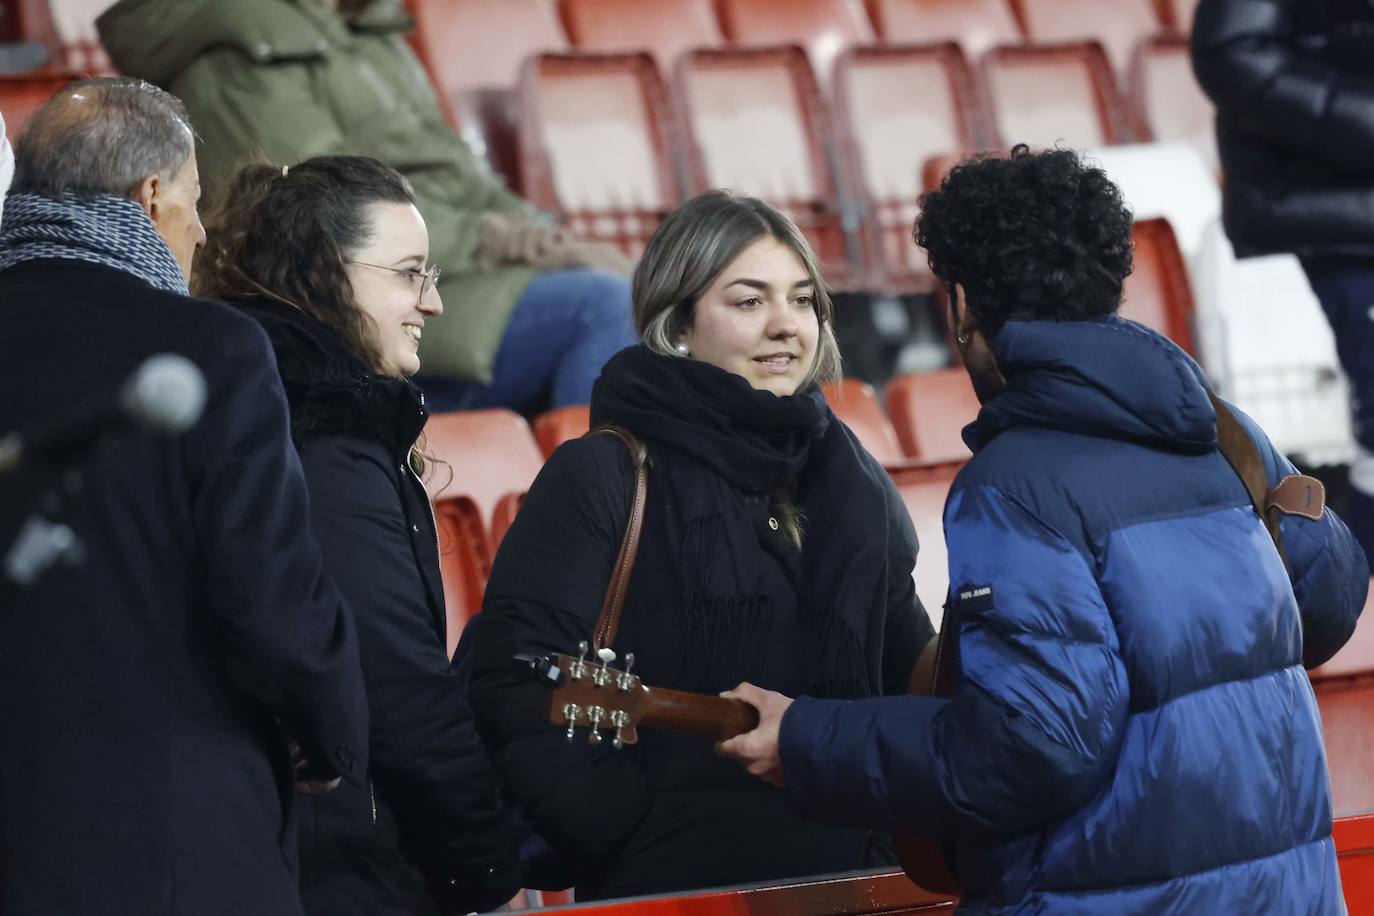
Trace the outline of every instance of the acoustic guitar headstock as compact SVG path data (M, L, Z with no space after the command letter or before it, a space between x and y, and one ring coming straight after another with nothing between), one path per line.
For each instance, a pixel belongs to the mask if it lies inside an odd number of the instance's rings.
M634 662L634 653L627 653L623 670L612 667L617 654L609 648L598 649L596 661L587 659L589 645L585 641L579 644L579 657L558 654L549 659L548 677L555 685L550 695L548 715L551 722L566 726L566 740L572 741L580 727L589 728L588 742L599 745L604 739L603 732L612 732L612 744L617 748L637 743L637 731L650 690L631 672ZM562 676L554 674L555 668Z

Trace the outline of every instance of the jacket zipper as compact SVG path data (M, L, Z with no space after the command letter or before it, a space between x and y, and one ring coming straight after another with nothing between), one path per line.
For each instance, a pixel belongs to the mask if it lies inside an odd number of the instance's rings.
M413 446L408 452L405 463L410 475L415 481L424 495L426 503L430 513L436 548L436 557L441 556L440 549L440 544L437 526L437 518L432 501L412 463L412 458L414 451Z
M371 817L373 828L377 823L377 807L374 783L370 777L368 783L369 793L371 808Z

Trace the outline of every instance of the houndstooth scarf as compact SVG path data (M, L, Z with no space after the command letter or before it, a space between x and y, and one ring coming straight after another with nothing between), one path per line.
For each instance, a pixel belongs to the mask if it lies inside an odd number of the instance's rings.
M109 194L83 199L70 194L57 198L19 192L6 198L0 227L0 272L27 261L54 259L76 260L110 267L135 276L164 291L188 295L188 284L171 252L138 202Z

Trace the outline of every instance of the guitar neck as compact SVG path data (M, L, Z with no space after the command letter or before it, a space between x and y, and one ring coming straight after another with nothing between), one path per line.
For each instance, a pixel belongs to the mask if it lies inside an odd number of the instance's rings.
M698 735L721 741L754 729L758 724L758 714L755 708L739 700L654 687L643 701L641 709L641 725Z

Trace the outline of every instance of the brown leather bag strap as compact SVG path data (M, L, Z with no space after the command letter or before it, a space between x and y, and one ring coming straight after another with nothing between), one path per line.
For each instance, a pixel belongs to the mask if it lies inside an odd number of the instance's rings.
M626 529L593 634L593 652L602 648L611 646L617 636L621 612L630 576L635 563L642 529L647 489L648 452L644 442L623 427L603 426L590 431L587 435L607 434L615 436L625 445L630 454L635 467L634 493Z
M1218 447L1244 484L1253 505L1269 533L1286 567L1288 563L1282 540L1280 512L1319 521L1326 507L1324 485L1314 478L1302 475L1289 475L1271 490L1262 459L1252 439L1227 405L1214 394L1209 392L1217 417Z

